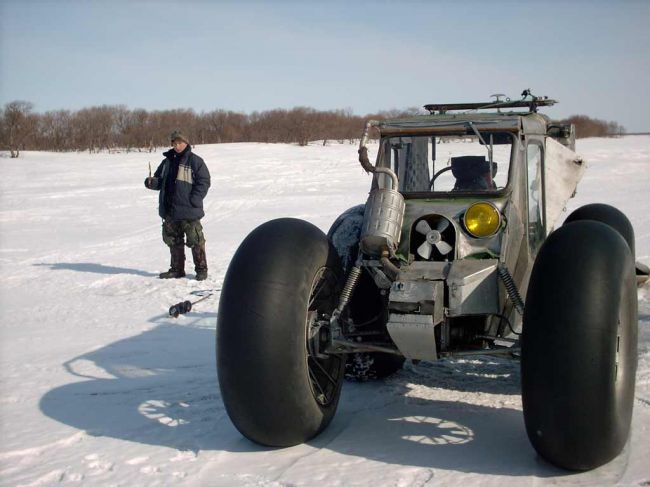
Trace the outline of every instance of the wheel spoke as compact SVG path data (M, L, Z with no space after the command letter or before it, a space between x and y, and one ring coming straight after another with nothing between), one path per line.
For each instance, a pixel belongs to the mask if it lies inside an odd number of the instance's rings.
M323 389L314 372L310 366L309 371L309 375L312 382L317 388L320 393L320 394L324 399L323 403L324 403L328 402L328 398L326 393Z
M325 272L324 269L317 283L311 293L310 300L308 305L308 309L311 309L315 301L322 291L322 290L326 288L325 283L326 281Z
M308 309L311 309L318 296L322 290L325 286L321 283L324 282L321 280L317 286L317 290L312 296L308 305Z
M320 348L316 342L320 339L320 328L328 325L318 321L329 314L334 306L333 299L333 291L336 285L336 275L326 267L321 267L315 275L309 296L306 324L307 353L306 362L309 380L311 384L312 393L317 402L322 406L328 406L336 396L342 377L341 372L341 358L333 356L329 358L319 359L315 352Z
M332 383L335 387L337 383L334 379L328 372L320 363L318 360L313 357L309 357L313 360L311 361L316 364L321 372L324 374L331 384Z

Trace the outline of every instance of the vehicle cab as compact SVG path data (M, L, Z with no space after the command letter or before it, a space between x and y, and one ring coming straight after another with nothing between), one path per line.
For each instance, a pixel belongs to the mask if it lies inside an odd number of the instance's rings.
M536 98L528 101L495 104L425 105L432 114L400 119L368 122L359 150L362 167L374 175L368 200L365 207L360 239L361 265L372 276L378 288L388 296L386 328L392 340L408 359L435 359L442 355L463 353L494 347L497 342L520 329L525 291L536 254L574 190L584 170L582 159L574 153L575 135L573 126L560 126L536 111L538 106L554 104L553 100ZM368 159L368 143L372 128L379 133L376 161L373 166Z

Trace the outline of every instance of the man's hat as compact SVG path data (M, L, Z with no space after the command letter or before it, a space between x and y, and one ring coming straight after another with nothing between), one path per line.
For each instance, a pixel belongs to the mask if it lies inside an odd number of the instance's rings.
M176 140L180 140L186 143L186 144L190 144L188 138L183 135L179 130L176 130L171 133L170 138L170 139L172 143Z

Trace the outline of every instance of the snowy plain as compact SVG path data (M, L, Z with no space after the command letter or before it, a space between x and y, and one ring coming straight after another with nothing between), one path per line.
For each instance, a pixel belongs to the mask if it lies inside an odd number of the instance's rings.
M189 279L159 280L156 273L167 269L169 254L161 239L156 194L142 187L149 161L155 170L161 153L110 154L23 152L18 160L0 153L0 468L0 486L100 485L323 486L376 485L412 486L429 485L650 485L650 284L639 290L639 363L631 438L622 455L595 471L576 474L555 469L537 456L526 436L521 408L518 362L484 357L410 365L383 383L345 383L338 411L329 428L310 443L284 449L263 448L244 439L233 427L224 410L217 383L214 344L219 292L176 320L168 316L168 306L193 297L194 290L219 289L229 262L240 241L256 226L272 218L287 216L307 219L325 231L343 210L365 201L371 180L356 163L356 145L315 143L305 147L277 144L230 144L195 146L212 173L212 186L206 200L205 229L210 278L197 283L188 260ZM637 260L650 263L650 136L578 140L578 150L590 164L568 211L589 202L610 203L628 214L636 230Z

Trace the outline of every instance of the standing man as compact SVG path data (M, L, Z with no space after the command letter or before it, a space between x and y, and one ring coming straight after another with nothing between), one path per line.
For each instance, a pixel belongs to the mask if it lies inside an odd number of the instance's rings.
M159 191L159 215L163 219L162 236L164 243L169 246L171 255L171 265L168 271L158 275L162 279L185 277L184 264L185 259L184 238L186 236L186 245L191 248L197 280L201 281L207 278L207 262L205 250L205 240L200 219L204 216L203 201L210 186L210 173L202 158L192 152L188 139L179 130L170 134L172 149L164 153L165 158L152 176L145 179L145 186L150 189Z

